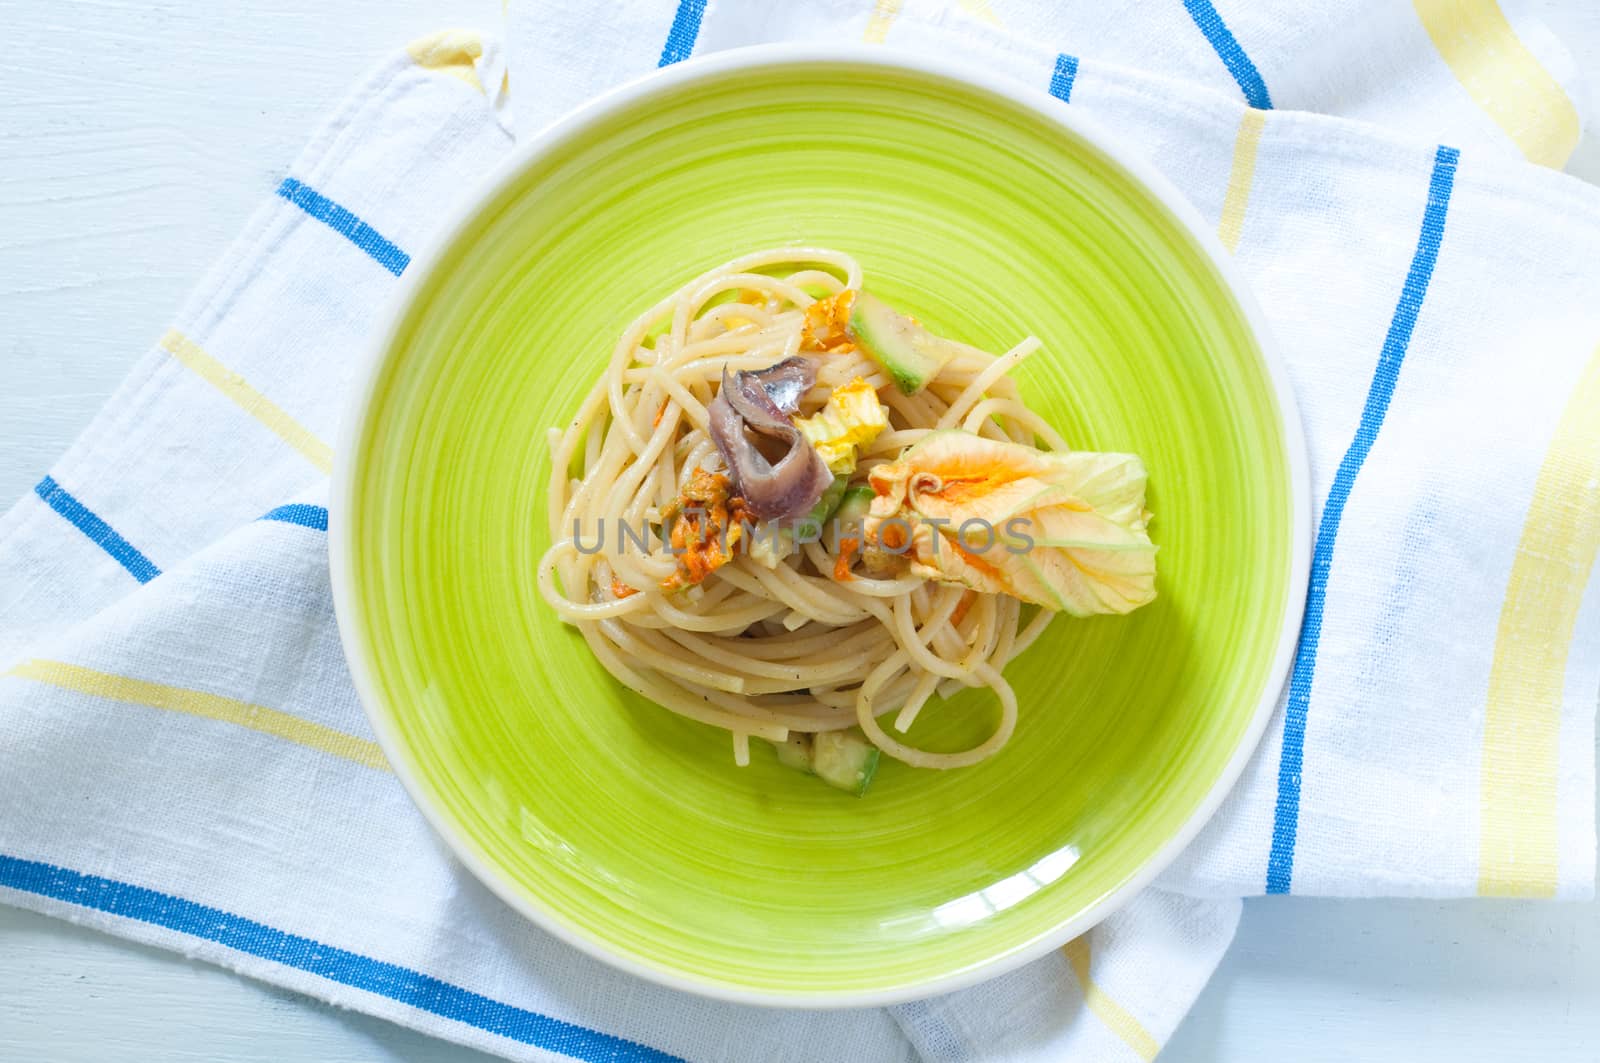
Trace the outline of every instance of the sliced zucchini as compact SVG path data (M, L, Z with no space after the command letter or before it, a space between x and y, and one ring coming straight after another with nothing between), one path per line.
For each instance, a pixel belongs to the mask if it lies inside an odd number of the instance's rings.
M807 773L811 772L813 746L811 734L791 732L786 742L774 743L778 761L784 766Z
M826 546L834 553L839 552L837 539L854 537L860 539L864 522L869 512L875 493L870 485L858 484L848 488L833 512Z
M857 796L863 795L870 784L878 766L881 752L854 728L844 731L822 732L815 734L792 733L784 743L774 743L778 761L787 767L815 775L829 785Z
M875 490L868 484L856 484L843 491L833 515L842 524L849 522L859 522L865 519L870 509L871 503L875 497Z
M868 292L860 291L851 307L850 328L864 351L884 368L899 389L907 395L916 394L961 350L959 345L929 332L906 315L902 315Z
M796 550L797 542L820 542L827 527L827 522L845 491L847 476L835 476L811 511L805 516L793 522L780 522L774 526L762 526L755 529L744 541L746 555L770 571Z
M847 492L848 476L836 475L831 483L825 490L812 510L798 522L800 537L807 540L814 540L820 537L825 523L834 512Z
M840 731L820 732L813 736L812 769L819 778L837 788L859 796L863 795L872 781L880 759L880 750L869 742L855 729Z

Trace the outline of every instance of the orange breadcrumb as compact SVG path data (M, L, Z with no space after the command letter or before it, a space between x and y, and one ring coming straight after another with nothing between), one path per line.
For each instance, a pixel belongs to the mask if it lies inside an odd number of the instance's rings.
M856 350L848 328L851 309L857 293L852 289L845 289L835 295L812 303L805 311L801 346L802 350L842 354Z
M839 547L839 553L834 565L833 579L838 582L846 582L855 578L850 570L852 557L860 546L859 540L852 538L845 538L840 540Z
M671 523L669 542L677 557L677 571L661 582L662 589L670 592L703 582L713 571L730 561L741 538L746 517L743 498L730 495L730 481L725 475L709 473L697 466L690 479L673 502L662 514L662 521Z
M952 627L958 626L965 617L976 600L976 592L970 589L963 593L951 615L949 622Z

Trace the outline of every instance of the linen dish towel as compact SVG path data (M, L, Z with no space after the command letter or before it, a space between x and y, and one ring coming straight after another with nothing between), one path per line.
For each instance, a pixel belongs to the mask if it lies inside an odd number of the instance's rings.
M1593 708L1600 681L1600 594L1588 585L1600 522L1600 191L1522 160L1560 166L1581 130L1570 61L1546 32L1493 0L1412 4L1103 4L1077 11L1042 3L969 0L960 11L910 3L633 1L599 9L512 2L510 76L498 45L464 32L420 41L367 79L318 134L176 320L80 440L0 524L0 899L179 951L510 1058L745 1060L1119 1060L1155 1057L1231 940L1243 894L1587 896L1593 884ZM326 582L324 476L352 357L442 206L465 194L511 147L508 84L522 134L623 78L718 48L788 38L876 40L999 68L1110 128L1152 158L1220 229L1273 325L1306 421L1316 505L1313 583L1293 677L1266 738L1224 810L1158 886L1062 952L971 990L886 1010L786 1012L711 1003L623 976L528 926L449 860L386 769L344 671Z

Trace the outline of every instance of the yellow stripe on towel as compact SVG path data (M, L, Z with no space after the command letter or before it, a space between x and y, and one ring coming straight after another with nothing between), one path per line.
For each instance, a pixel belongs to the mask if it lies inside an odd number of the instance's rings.
M1266 111L1251 108L1245 110L1237 130L1230 174L1219 225L1219 237L1229 252L1235 252L1241 240L1256 163L1258 149L1266 121Z
M1558 886L1558 741L1568 653L1584 591L1600 546L1600 380L1600 352L1596 350L1570 397L1540 469L1508 581L1488 683L1481 778L1479 893L1486 896L1549 897Z
M990 4L990 0L959 0L959 7L969 14L993 26L1003 28L1003 23L993 10Z
M1439 53L1471 98L1516 144L1528 160L1555 168L1563 167L1578 144L1580 132L1579 114L1565 91L1519 39L1495 0L1412 0L1418 17Z
M862 40L867 43L881 44L885 40L890 28L898 14L902 5L902 0L876 0L874 11L870 14Z
M273 736L377 770L389 771L388 762L377 744L274 709L211 693L150 682L51 660L31 659L19 664L7 674L83 694L220 721Z
M406 51L417 65L457 77L481 93L485 91L477 71L476 63L483 53L482 41L478 34L464 30L445 30L417 40L407 46Z
M1090 975L1090 954L1087 933L1067 943L1063 950L1083 992L1086 1006L1098 1019L1142 1059L1148 1062L1156 1059L1161 1047L1159 1043L1131 1013L1103 991Z
M167 331L158 346L214 387L304 456L325 475L332 471L333 449L255 389L241 376L228 368L176 329Z

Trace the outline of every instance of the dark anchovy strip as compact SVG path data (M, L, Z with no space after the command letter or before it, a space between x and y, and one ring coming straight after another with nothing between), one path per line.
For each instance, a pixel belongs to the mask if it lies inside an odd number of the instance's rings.
M814 360L794 355L763 370L737 373L737 379L746 395L756 396L756 386L784 419L797 410L801 398L816 382L816 366Z
M787 418L798 406L800 398L815 382L815 365L808 359L796 356L759 371L743 371L730 376L725 367L720 392L707 408L710 434L751 514L761 520L796 518L809 513L833 478L821 456ZM777 462L770 462L747 436L746 430L783 443L787 450Z

